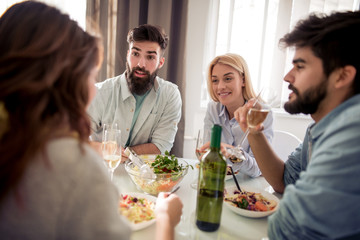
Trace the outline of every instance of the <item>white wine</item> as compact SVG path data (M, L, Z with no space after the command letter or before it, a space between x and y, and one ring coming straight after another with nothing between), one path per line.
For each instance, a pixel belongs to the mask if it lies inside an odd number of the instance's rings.
M105 155L104 159L110 169L116 169L120 163L121 161L121 155Z
M107 141L102 143L102 149L103 155L112 155L116 152L117 148L117 145L116 141Z
M212 129L210 149L203 157L200 164L197 198L196 213L196 225L200 230L210 232L216 231L220 225L225 183L224 182L226 171L226 162L220 151L221 135L221 126L215 124Z
M259 109L251 108L248 113L247 116L247 122L250 128L254 128L261 123L266 119L268 112L269 114L270 109Z

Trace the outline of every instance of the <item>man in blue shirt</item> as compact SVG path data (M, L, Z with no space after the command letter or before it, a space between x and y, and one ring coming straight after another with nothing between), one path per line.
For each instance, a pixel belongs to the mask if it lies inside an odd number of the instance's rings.
M285 163L274 154L259 126L250 132L248 139L256 159L263 175L277 192L284 193L278 211L269 218L269 225L268 232L270 239L360 239L360 131L360 19L360 12L340 12L325 16L312 15L308 18L298 23L293 31L285 35L280 41L287 47L295 47L295 54L293 60L293 67L283 79L289 83L290 94L288 102L284 106L285 110L292 114L301 113L310 114L315 122L308 127L303 143L289 157ZM246 129L246 111L254 101L250 101L246 106L237 110L235 116L242 129Z

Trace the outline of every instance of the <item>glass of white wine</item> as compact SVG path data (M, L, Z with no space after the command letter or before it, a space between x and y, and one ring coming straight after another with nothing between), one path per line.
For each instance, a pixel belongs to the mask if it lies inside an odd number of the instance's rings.
M198 133L196 140L196 144L195 153L196 156L199 161L199 162L195 164L195 169L197 172L198 173L200 161L201 161L202 157L207 151L208 149L201 151L200 148L204 143L203 142L203 135L201 130L199 130ZM190 185L193 189L197 189L198 175L197 173L194 180Z
M229 149L228 148L228 153L233 156L235 156L239 159L243 160L246 159L243 152L242 147L249 133L250 128L254 128L258 125L264 122L274 103L275 103L276 97L277 96L276 91L275 91L270 88L266 88L261 90L259 94L256 97L252 108L250 108L247 114L247 121L248 127L241 139L240 143L237 147ZM261 105L261 109L255 108L255 106L257 102L263 103Z
M113 178L114 170L118 167L121 161L121 132L119 128L118 124L104 124L103 134L102 145L102 155L106 165L110 173L110 177L112 181Z

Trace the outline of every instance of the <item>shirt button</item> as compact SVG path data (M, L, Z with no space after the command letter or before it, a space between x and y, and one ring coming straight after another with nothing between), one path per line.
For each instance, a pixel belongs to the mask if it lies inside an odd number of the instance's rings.
M131 112L134 112L134 109L131 109Z
M127 128L126 131L129 131L129 128Z

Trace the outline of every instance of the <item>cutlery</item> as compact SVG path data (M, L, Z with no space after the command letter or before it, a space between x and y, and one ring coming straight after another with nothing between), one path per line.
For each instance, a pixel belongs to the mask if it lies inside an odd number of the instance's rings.
M239 185L236 177L233 170L232 166L229 166L230 169L234 180L238 190L241 192L242 192L242 191Z
M180 187L179 185L178 187L177 187L170 192L168 196L169 196L177 191Z

